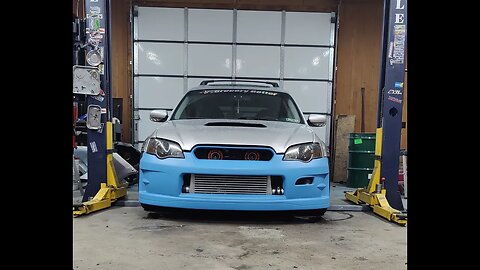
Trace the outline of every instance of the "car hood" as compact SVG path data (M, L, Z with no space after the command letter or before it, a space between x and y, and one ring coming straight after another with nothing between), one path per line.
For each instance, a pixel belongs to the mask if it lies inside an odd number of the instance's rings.
M186 120L175 120L162 123L152 135L152 137L161 138L178 142L184 151L189 151L197 145L234 145L263 146L273 148L276 153L284 153L289 146L302 143L319 141L313 130L304 124L270 121L246 120L214 119L190 119Z

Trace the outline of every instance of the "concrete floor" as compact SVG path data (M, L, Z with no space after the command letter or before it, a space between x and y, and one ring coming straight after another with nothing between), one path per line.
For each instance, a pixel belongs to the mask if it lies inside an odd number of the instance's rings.
M276 218L271 216L219 214L212 215L204 212L182 213L171 215L154 214L146 212L140 207L125 207L115 206L109 209L74 219L74 269L146 269L329 269L406 269L406 228L386 221L369 212L349 212L327 211L324 217L315 222L301 218Z

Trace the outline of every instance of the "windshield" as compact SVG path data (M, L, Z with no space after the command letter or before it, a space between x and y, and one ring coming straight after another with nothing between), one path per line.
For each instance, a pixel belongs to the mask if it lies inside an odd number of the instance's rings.
M294 102L291 96L285 93L262 90L250 90L237 89L233 90L209 90L191 91L184 97L173 114L171 120L184 119L238 119L257 120L276 121L296 123L304 123L303 117Z

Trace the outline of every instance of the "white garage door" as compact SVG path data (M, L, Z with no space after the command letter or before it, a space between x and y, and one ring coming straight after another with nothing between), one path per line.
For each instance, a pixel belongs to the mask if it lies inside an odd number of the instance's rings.
M149 112L154 109L164 109L172 111L186 91L207 79L252 79L276 81L294 97L305 115L315 113L327 115L329 120L327 126L314 129L319 137L329 144L334 53L335 25L332 21L333 13L288 12L175 8L135 7L134 20L134 144L142 143L158 124L149 121Z

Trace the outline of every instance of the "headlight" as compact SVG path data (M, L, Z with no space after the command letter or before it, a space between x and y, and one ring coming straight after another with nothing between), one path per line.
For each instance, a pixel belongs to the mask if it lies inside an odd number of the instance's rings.
M153 138L149 138L149 140L145 142L146 144L146 150L145 148L146 153L152 154L157 156L157 157L161 159L170 158L184 158L184 155L182 150L179 144L174 142L161 139Z
M304 162L308 162L314 159L320 158L329 156L326 145L322 142L318 143L309 143L297 145L292 146L288 148L284 155L283 160L299 160Z

